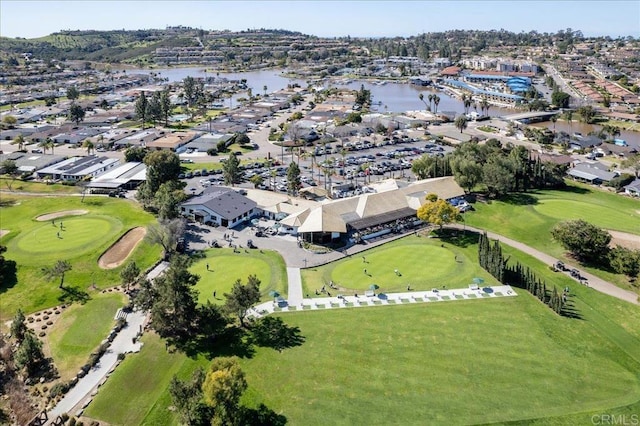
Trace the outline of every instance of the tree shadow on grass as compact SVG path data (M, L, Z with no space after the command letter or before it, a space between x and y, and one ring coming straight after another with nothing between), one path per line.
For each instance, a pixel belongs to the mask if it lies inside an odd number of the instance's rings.
M538 199L530 193L511 193L500 198L500 201L513 205L534 205L538 204Z
M567 186L560 190L558 191L561 192L568 192L578 194L584 194L592 192L589 188L585 188L572 185L567 185Z
M199 355L204 355L207 359L211 359L221 356L235 356L249 359L254 356L255 350L252 344L246 337L246 331L236 325L227 327L216 336L206 335L202 334L182 343L175 343L175 346L191 358L195 358Z
M240 407L238 415L239 420L238 424L249 426L262 426L266 425L273 426L283 426L287 424L287 418L283 415L277 413L261 403L257 408Z
M442 241L453 245L459 247L464 248L470 245L477 244L479 236L478 233L471 231L467 230L453 229L446 229L439 230L436 234Z
M306 339L301 335L299 327L288 326L280 317L274 317L268 316L259 320L253 327L250 332L249 340L258 346L263 347L269 347L282 353L282 350L302 345Z
M88 293L77 286L63 286L61 288L63 292L58 298L59 302L64 303L81 302L79 303L84 304L91 299Z
M0 268L0 294L6 292L17 284L17 269L16 262L12 260L5 259Z

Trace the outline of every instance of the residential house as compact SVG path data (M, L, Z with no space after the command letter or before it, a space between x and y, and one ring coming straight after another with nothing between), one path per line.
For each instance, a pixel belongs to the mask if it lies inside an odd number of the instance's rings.
M628 185L625 186L624 189L625 194L636 197L640 197L640 179L636 178L635 180Z

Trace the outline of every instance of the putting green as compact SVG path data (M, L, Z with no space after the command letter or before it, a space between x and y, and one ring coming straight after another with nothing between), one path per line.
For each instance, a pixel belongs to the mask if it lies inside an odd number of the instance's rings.
M249 275L256 275L261 282L261 293L270 287L272 273L270 265L264 260L252 257L253 258L237 255L216 255L212 257L199 260L190 268L191 272L199 275L200 279L196 287L199 292L198 303L206 303L207 299L214 303L223 303L224 299L224 293L228 293L237 279L241 279L244 284ZM213 298L213 291L216 291L216 299ZM205 267L209 263L209 270Z
M95 215L91 216L73 217L57 222L55 226L49 222L39 224L30 229L26 230L10 243L16 254L20 255L24 263L42 263L42 256L52 255L59 259L79 256L94 248L104 244L105 239L114 237L122 227L122 222L112 217ZM64 224L61 229L60 223Z
M450 285L458 282L462 266L456 260L456 256L451 250L437 246L421 244L411 244L365 253L365 263L361 256L355 256L349 260L339 263L332 271L331 278L336 284L342 287L352 289L368 289L370 285L377 284L382 290L398 290L411 284L414 289L421 284L426 284L425 277L432 284ZM397 268L398 274L394 273Z

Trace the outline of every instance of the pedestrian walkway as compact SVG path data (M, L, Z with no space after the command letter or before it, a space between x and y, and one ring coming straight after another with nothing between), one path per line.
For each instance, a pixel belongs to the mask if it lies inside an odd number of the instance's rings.
M66 413L79 416L86 406L90 403L98 388L106 381L108 376L118 364L118 354L139 352L142 346L137 338L142 331L147 320L148 312L134 311L125 315L126 326L118 333L105 353L94 367L72 387L54 408L48 412L49 424L62 414ZM169 266L168 262L162 261L147 273L147 279L152 280L163 273ZM121 319L123 311L119 310L115 315Z
M510 285L502 285L473 289L469 288L447 289L435 289L427 291L413 291L394 293L380 293L368 296L364 295L324 297L314 298L301 298L300 302L295 304L289 303L266 302L255 306L248 311L248 317L259 318L277 312L293 312L297 311L342 308L358 308L363 307L407 304L440 302L462 300L485 299L500 297L512 297L518 295Z
M141 331L146 318L146 312L135 311L126 315L127 325L120 331L98 363L83 377L76 384L48 414L49 420L55 420L56 417L64 413L79 416L84 408L91 402L91 393L104 383L109 372L112 371L118 362L118 354L125 353L139 352L143 345L136 338Z
M288 305L299 305L303 300L303 295L301 279L300 268L291 267L287 267L288 291Z

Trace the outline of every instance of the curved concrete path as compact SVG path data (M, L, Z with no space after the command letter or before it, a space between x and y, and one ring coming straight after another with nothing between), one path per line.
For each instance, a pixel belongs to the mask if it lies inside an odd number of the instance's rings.
M630 303L639 305L639 295L633 292L619 288L613 284L608 282L573 265L571 267L577 269L582 277L587 279L590 287L600 292ZM551 256L522 243L493 232L487 231L488 237L501 242L519 250L534 257L548 265L552 265L556 263L557 259ZM447 226L450 228L464 229L480 233L485 231L477 228L455 224Z

